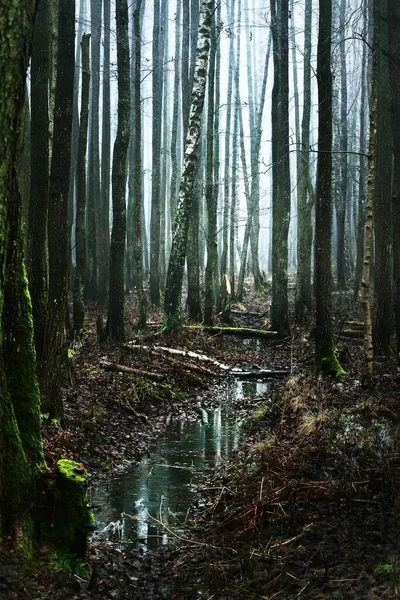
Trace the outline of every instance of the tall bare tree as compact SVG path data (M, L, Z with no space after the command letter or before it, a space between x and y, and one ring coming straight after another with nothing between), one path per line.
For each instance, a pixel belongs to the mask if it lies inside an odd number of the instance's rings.
M274 83L272 97L272 141L273 167L273 223L272 292L271 325L273 329L285 334L289 331L288 312L287 278L288 258L288 234L290 218L290 175L289 152L289 89L288 66L288 0L278 2L271 0L274 67Z
M315 363L317 372L339 376L344 373L337 360L332 333L332 302L331 298L332 288L331 255L332 229L331 219L332 211L332 83L331 60L331 42L332 4L331 0L319 0L319 25L317 59L318 107L318 148L317 171L316 207L315 224L315 279L316 313Z
M35 326L35 346L38 359L41 359L43 348L46 310L48 273L47 262L47 221L49 182L49 41L49 29L48 0L41 0L35 25L31 63L31 183L28 226L28 260L27 265L29 277L29 285L32 301L32 307Z
M117 0L116 5L117 55L118 83L118 118L117 133L114 145L112 172L112 187L113 221L110 252L109 299L107 325L107 330L110 337L118 341L125 340L124 311L124 282L126 223L126 183L127 161L130 133L130 65L128 23L128 9L127 0Z
M39 369L42 398L42 411L59 418L63 418L63 410L60 385L62 362L66 355L65 346L65 324L68 307L68 287L70 262L68 216L68 192L71 151L71 141L73 106L75 31L75 0L59 0L59 14L58 18L59 36L57 63L57 77L55 94L54 133L49 193L48 231L49 287L46 318L44 347Z

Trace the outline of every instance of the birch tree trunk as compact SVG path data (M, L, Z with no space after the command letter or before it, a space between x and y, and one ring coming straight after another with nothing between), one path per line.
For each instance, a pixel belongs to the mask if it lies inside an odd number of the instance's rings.
M167 329L174 329L179 328L181 321L181 301L183 273L187 249L187 241L192 199L192 193L198 162L203 110L207 77L207 69L210 46L210 41L212 22L213 0L204 0L201 8L193 87L188 132L185 144L185 149L183 169L180 187L179 198L167 274L164 308L164 322Z
M366 114L368 102L368 86L366 77L367 67L367 56L368 46L364 42L362 51L361 68L360 128L359 145L359 177L358 200L357 230L356 237L356 262L354 292L354 298L357 300L359 296L359 292L362 278L365 217L366 195L366 181L367 169L366 161L367 135ZM363 9L364 17L364 29L366 29L368 22L368 1L364 0L364 5Z
M368 160L368 189L364 244L363 276L361 288L362 292L361 298L364 314L364 382L368 385L372 384L374 354L370 289L370 280L373 244L373 221L375 190L378 111L378 104L380 77L379 71L380 37L380 10L381 4L380 0L373 0L373 54L370 123L370 134Z

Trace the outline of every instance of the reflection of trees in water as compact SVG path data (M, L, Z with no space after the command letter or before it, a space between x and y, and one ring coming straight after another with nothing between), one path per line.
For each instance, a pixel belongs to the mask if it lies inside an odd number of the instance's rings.
M121 542L131 541L145 549L155 550L161 545L167 543L169 534L157 520L173 530L180 529L194 500L193 484L201 478L201 469L211 467L228 458L238 445L239 433L234 405L238 399L245 397L254 397L266 392L268 384L252 381L241 382L234 380L227 385L221 406L216 410L208 412L208 423L198 422L177 422L170 427L167 435L156 443L151 454L151 460L144 461L132 467L126 472L108 482L108 493L103 490L99 504L109 504L101 517L101 522L106 523L121 521L121 531L117 533Z

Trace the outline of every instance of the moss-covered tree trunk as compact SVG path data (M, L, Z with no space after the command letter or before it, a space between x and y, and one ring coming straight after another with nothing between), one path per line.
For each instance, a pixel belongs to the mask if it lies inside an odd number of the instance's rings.
M116 7L117 49L118 85L118 124L113 156L112 179L113 221L110 252L109 299L107 329L110 337L118 341L123 341L125 336L124 323L124 271L126 227L126 167L130 133L130 84L129 80L130 70L128 27L128 13L127 0L117 0Z
M51 167L49 197L48 228L49 284L44 347L39 369L42 400L42 411L58 418L64 417L60 389L62 363L65 358L65 319L68 306L68 291L70 258L69 249L68 210L68 194L73 104L74 65L75 11L75 0L59 0L59 29L60 33L58 49L55 101L54 135Z
M37 7L37 1L15 1L1 0L0 5L0 103L0 338L2 345L0 356L0 535L13 534L31 518L28 510L34 497L36 475L40 472L43 462L39 423L40 410L38 388L35 371L35 361L31 307L22 257L22 242L19 224L21 206L13 167L15 159L19 127L25 95L25 79L32 39L34 18Z
M202 4L201 11L192 97L188 130L185 146L183 170L180 187L179 198L167 275L164 308L165 326L170 329L174 329L180 326L181 320L181 300L183 273L187 249L187 239L192 200L192 193L198 161L198 157L206 83L212 19L213 0L205 0Z
M86 199L86 161L89 102L90 68L89 48L90 34L84 34L81 41L82 53L82 81L80 122L78 143L77 166L77 186L76 209L75 232L76 262L75 276L73 292L73 328L77 336L83 328L84 322L84 289L86 270L86 226L85 221Z
M336 357L332 333L332 325L331 321L332 303L331 297L332 289L331 254L332 227L331 223L332 207L332 76L331 67L331 35L332 5L331 0L319 0L319 27L317 61L318 104L318 145L315 240L315 281L316 303L316 326L315 357L316 371L337 376L343 374Z

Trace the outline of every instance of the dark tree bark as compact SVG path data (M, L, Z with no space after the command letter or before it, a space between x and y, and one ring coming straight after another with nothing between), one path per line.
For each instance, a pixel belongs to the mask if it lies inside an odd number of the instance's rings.
M311 36L312 14L312 0L306 0L305 6L304 29L304 59L303 82L303 106L301 148L299 164L300 171L298 175L299 186L297 198L298 202L297 269L296 303L295 308L296 322L301 325L308 314L310 316L312 301L311 274L312 234L312 224L311 219L312 201L309 194L310 166L309 148L310 144L311 91Z
M231 149L232 135L231 131L232 119L232 100L233 86L234 64L234 47L235 37L231 31L229 43L229 51L227 69L228 78L227 83L225 136L224 169L223 192L222 232L222 243L220 265L220 282L219 309L223 309L226 303L227 296L226 281L228 262L229 231L230 185L231 168ZM231 0L227 7L231 23L233 23L235 18L235 0Z
M111 16L110 11L110 0L103 0L104 19L103 70L103 97L102 120L101 168L101 179L100 200L99 223L99 238L98 257L99 267L98 290L98 298L101 305L105 304L107 299L109 279L109 255L110 245L109 222L110 194L110 173L111 151L111 107L110 84L110 39L111 31L110 20Z
M159 306L160 300L160 232L161 204L160 195L161 173L161 138L162 116L163 77L162 68L163 55L162 32L162 23L160 23L160 0L154 0L154 5L153 42L152 40L153 56L152 88L153 94L152 139L152 182L151 205L150 238L150 301L155 306Z
M393 189L392 200L393 222L393 258L394 280L396 348L397 359L400 363L400 72L399 68L400 62L400 9L396 0L388 0L389 49L391 59L389 65L391 96L391 110L393 141Z
M387 0L381 2L381 8L379 16L380 31L379 66L379 82L376 159L376 172L374 214L374 237L375 245L374 268L374 285L373 334L375 351L388 355L392 354L391 339L393 328L392 256L392 204L391 200L392 190L392 127L390 109L390 97L388 63L388 37Z
M100 56L101 34L101 22L102 0L90 0L91 9L91 93L89 135L89 156L88 179L87 224L87 279L85 288L88 296L91 300L98 300L98 242L100 195L100 165L99 142L99 111L100 89Z
M54 136L50 178L48 224L49 286L45 333L45 340L42 358L39 367L39 375L42 397L42 411L56 418L63 418L63 409L60 388L62 361L64 356L65 328L65 318L68 306L68 286L70 257L69 253L68 206L68 192L71 149L71 141L73 102L74 68L75 8L75 0L59 0L59 40L57 64L57 80L55 94Z
M134 119L135 167L134 210L134 229L135 233L134 248L134 264L136 273L135 277L139 308L138 328L143 328L146 323L146 316L147 304L143 286L143 260L142 237L142 167L141 152L142 140L141 113L141 4L141 0L137 0L133 17L134 23L134 59L135 63L134 74Z
M75 50L75 67L74 82L73 105L72 140L71 141L71 162L70 167L68 211L69 225L69 231L73 234L74 224L74 218L76 210L77 160L79 137L79 96L81 68L81 45L78 43ZM80 4L78 20L77 36L77 40L81 41L83 33L86 15L86 0L82 0ZM71 243L70 253L72 258L73 254Z
M124 325L124 274L126 223L126 202L125 198L126 186L126 169L130 132L130 84L129 80L130 66L128 28L128 11L127 0L116 0L117 53L118 83L118 124L113 156L112 180L113 221L110 252L109 299L107 329L110 337L118 341L123 341L125 336Z
M317 60L318 106L318 146L315 230L315 277L316 311L315 363L317 372L341 376L343 372L336 358L332 332L332 302L331 298L332 288L331 255L332 226L331 222L332 208L332 76L331 67L331 35L332 5L331 0L319 0L319 26Z
M271 0L274 64L274 82L272 98L272 142L273 164L273 232L272 285L271 328L284 334L289 332L288 311L287 278L288 258L288 234L290 218L290 177L289 154L289 91L288 68L288 0L278 3Z
M336 203L337 242L336 247L337 273L337 284L339 290L344 290L346 286L345 249L345 233L347 202L348 174L348 123L347 90L346 42L346 0L340 0L339 20L340 34L340 142L340 155L338 172L340 173L340 181Z
M35 344L38 361L43 351L46 310L48 273L47 262L47 219L49 184L49 114L48 110L49 98L49 35L48 0L41 0L35 25L31 63L31 183L28 226L28 260L27 265L33 315L35 326Z
M214 190L215 183L214 156L214 119L215 105L214 101L215 91L215 76L216 48L217 42L216 37L215 16L213 15L212 22L210 55L208 81L207 117L206 160L206 198L207 220L207 259L205 273L205 284L204 319L205 324L211 326L213 323L213 312L215 305L217 292L218 270L217 237L217 197Z
M170 201L171 225L173 226L176 214L177 198L179 190L178 187L178 174L179 170L178 165L179 157L177 152L178 148L177 140L179 125L179 96L180 76L179 69L181 54L181 36L180 32L181 4L181 0L177 0L175 23L175 45L174 68L174 79L173 102L172 124L170 149L171 155L171 170Z
M73 324L75 335L79 336L84 324L84 288L86 269L86 232L85 221L86 199L86 162L87 140L88 120L90 73L89 45L90 35L84 34L81 41L82 53L82 82L80 123L78 143L77 164L77 192L76 209L75 232L76 264L73 295Z

